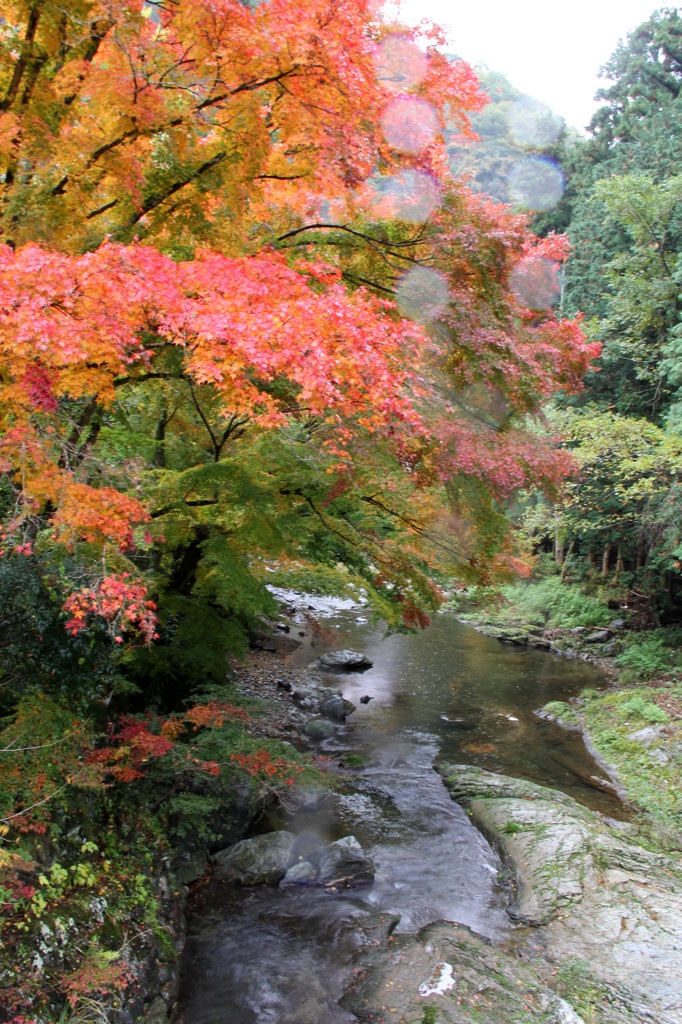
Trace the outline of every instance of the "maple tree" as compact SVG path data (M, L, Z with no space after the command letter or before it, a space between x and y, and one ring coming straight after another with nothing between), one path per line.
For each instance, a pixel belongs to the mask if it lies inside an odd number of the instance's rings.
M263 582L298 581L335 590L363 587L375 611L396 628L419 628L439 602L438 571L485 583L515 566L503 504L521 486L559 487L568 461L530 422L553 391L576 389L597 347L584 340L579 321L561 321L552 310L557 268L567 256L564 239L533 237L526 218L474 194L449 174L444 132L463 143L471 134L468 117L486 102L471 68L440 53L437 28L415 31L381 20L371 0L276 0L252 6L231 0L3 0L0 33L0 571L9 582L7 664L0 699L11 717L8 745L42 715L45 748L58 747L57 758L28 752L12 766L6 794L7 828L37 832L58 813L92 831L109 798L130 833L130 812L111 795L130 785L155 808L163 785L179 818L200 830L182 782L199 774L211 802L236 772L266 787L284 784L298 773L283 752L246 738L239 711L228 700L197 695L202 681L224 686L225 652L242 653L258 615L276 608ZM72 986L99 985L86 961L72 966ZM53 885L55 905L74 896ZM82 809L76 796L88 788L90 804ZM101 963L102 986L115 972Z
M21 530L24 545L46 526L52 542L133 551L143 526L169 513L153 499L171 490L166 479L153 497L148 483L117 473L98 456L98 437L119 408L152 401L158 408L152 464L163 467L170 429L201 432L216 465L245 431L281 429L285 423L315 424L315 459L358 463L351 442L363 433L391 430L397 470L428 448L433 477L441 487L458 474L483 482L497 499L535 476L555 483L562 470L554 454L517 429L519 414L538 409L538 399L560 386L575 387L594 349L584 344L578 328L521 305L514 296L513 273L566 256L560 240L537 243L521 219L449 182L441 135L445 123L467 135L467 115L485 102L468 65L448 61L433 44L418 52L412 32L376 21L369 3L308 3L303 14L282 0L255 8L225 0L217 3L141 4L15 5L4 25L3 182L2 373L2 468L17 484L8 534ZM436 268L449 290L448 304L434 331L399 318L383 295L392 295L409 265ZM391 231L375 189L401 171L438 193L431 223L416 228L394 213ZM217 478L202 488L199 474L174 481L185 488L185 510L219 504ZM503 420L491 423L474 408L484 394L483 405L505 405Z

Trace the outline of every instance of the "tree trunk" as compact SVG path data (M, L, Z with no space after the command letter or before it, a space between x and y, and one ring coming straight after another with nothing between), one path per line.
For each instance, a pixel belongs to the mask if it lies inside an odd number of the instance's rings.
M614 579L614 583L618 583L621 571L624 571L624 563L622 555L621 545L619 543L617 551L616 567Z
M613 545L609 543L605 544L603 554L601 575L603 579L608 577L610 556Z
M561 575L561 580L563 583L568 569L570 558L572 554L575 547L575 539L571 539L563 564Z
M558 526L555 529L555 560L560 566L563 562L563 543L559 537L559 531Z
M153 466L157 468L166 468L166 461L165 442L167 421L167 411L164 407L156 424L155 435L155 447L152 462Z

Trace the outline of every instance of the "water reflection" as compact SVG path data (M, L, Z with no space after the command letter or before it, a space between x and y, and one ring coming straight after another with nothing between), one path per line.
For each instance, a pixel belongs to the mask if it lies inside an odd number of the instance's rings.
M382 632L351 610L342 610L324 621L337 629L337 643L302 648L292 655L293 663L310 664L324 650L346 645L364 651L374 662L373 668L360 675L328 676L337 685L342 682L344 695L359 706L352 718L352 743L371 761L375 751L382 748L387 736L399 736L407 729L420 728L436 739L435 759L465 763L562 789L584 804L615 817L624 817L624 809L617 799L586 784L586 778L603 776L579 734L538 718L535 712L550 700L569 700L585 688L603 686L603 676L596 668L581 661L570 661L538 650L505 644L484 636L446 612L435 617L429 629L417 635L383 637ZM363 694L374 698L368 705L358 703Z
M580 783L579 775L599 774L579 736L537 718L533 711L550 699L568 699L585 686L600 685L600 676L592 667L531 650L506 646L482 636L449 615L438 615L429 630L417 636L395 636L385 639L358 609L327 607L323 625L333 627L333 641L300 648L290 660L307 666L326 650L352 646L373 659L374 667L361 675L328 675L359 708L335 743L362 757L365 766L350 775L340 792L303 803L277 823L296 833L302 850L353 833L377 864L375 881L364 888L336 893L315 888L299 892L262 886L249 891L209 880L194 895L176 1024L348 1024L355 1019L338 1005L363 938L359 927L371 928L379 913L400 916L398 931L412 932L439 918L458 922L495 941L502 941L511 927L504 910L505 894L498 880L500 860L458 805L451 801L432 765L438 758L473 764L561 788L592 806L619 815L618 801ZM361 705L362 695L374 699Z

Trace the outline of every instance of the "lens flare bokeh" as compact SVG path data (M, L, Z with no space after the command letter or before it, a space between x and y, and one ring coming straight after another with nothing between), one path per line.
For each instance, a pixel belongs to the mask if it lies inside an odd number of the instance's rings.
M547 105L531 97L524 96L514 102L509 113L509 127L514 140L520 144L539 148L549 146L558 139L562 129L562 121L554 115Z
M406 170L397 175L389 177L377 177L371 182L375 196L373 204L376 215L415 224L423 224L440 205L440 195L438 185L431 175L418 171Z
M543 310L550 309L558 299L560 292L560 287L558 270L555 264L547 259L528 257L520 262L511 273L511 290L521 305L533 310Z
M419 266L411 269L400 278L396 290L397 304L402 314L418 322L424 324L437 319L447 308L450 299L448 283L445 277L435 269Z
M415 42L403 35L391 35L380 44L375 61L377 79L385 86L396 91L406 91L418 85L425 78L427 67L427 57Z
M555 206L562 197L564 189L564 177L556 163L549 158L528 157L514 164L509 175L509 191L510 201L529 210L540 212L548 210Z
M416 155L421 153L434 141L439 128L437 115L433 105L416 97L402 96L392 101L385 109L380 120L385 139L392 147L403 152Z

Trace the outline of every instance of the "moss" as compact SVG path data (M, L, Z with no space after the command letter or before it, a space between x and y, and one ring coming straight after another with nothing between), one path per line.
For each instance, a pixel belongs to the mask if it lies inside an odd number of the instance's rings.
M565 703L560 701L553 701L546 704L542 710L553 718L561 725L567 728L579 728L582 724L580 716L576 709Z
M559 995L572 1005L575 1010L581 1015L586 1024L596 1024L602 1019L597 1007L609 1002L609 992L602 984L593 977L587 963L579 959L574 959L563 964L556 973L553 986Z
M664 685L637 688L629 686L600 693L592 691L583 693L582 712L586 728L598 753L617 770L629 796L642 811L638 823L643 838L656 847L668 849L682 846L682 762L682 719L677 717L682 710L682 684L668 683ZM659 731L643 742L632 735L650 726L659 726Z

